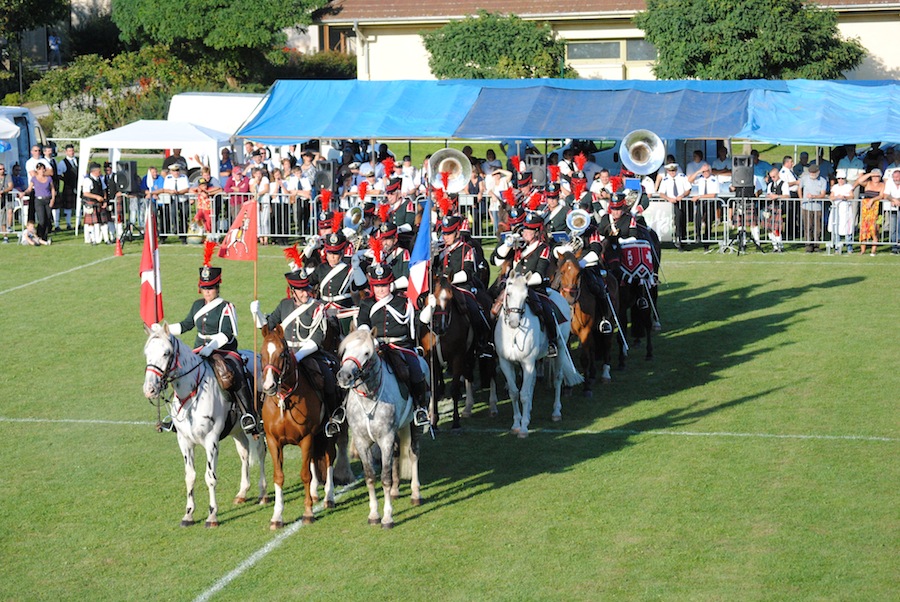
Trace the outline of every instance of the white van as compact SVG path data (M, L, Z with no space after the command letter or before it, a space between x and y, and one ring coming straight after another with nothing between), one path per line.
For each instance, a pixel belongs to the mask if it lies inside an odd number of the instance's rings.
M28 108L17 106L0 106L0 121L8 121L18 127L18 136L0 137L0 159L8 168L10 174L12 165L18 162L24 171L25 162L30 158L30 149L34 144L47 145L47 138L41 126L34 115Z

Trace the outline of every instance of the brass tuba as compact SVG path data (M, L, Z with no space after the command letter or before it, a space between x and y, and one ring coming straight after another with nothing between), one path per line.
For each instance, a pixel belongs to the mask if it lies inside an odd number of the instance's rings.
M575 253L581 250L583 243L581 237L590 225L591 221L591 217L589 213L582 209L578 208L571 211L566 217L566 225L569 230L569 243L572 247Z
M646 175L656 172L662 165L665 159L665 148L662 140L654 132L644 129L639 129L628 133L623 139L620 146L620 155L623 166L630 171L638 175Z
M430 183L433 188L444 188L441 172L449 172L449 179L445 192L449 194L459 192L465 188L471 176L472 169L471 162L461 151L450 148L443 148L434 153L429 160Z

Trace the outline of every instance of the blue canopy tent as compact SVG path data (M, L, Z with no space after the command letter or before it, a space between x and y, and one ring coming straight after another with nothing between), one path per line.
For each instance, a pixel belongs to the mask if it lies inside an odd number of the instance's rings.
M271 144L297 143L314 138L441 139L486 139L619 138L633 129L650 129L666 139L713 138L737 138L778 143L834 144L900 140L900 84L896 82L772 81L766 80L732 81L474 80L428 81L309 81L281 80L271 88L260 111L235 136Z

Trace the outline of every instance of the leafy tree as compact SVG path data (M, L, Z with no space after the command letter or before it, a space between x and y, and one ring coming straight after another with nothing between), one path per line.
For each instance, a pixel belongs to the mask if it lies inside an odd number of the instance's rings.
M0 0L0 36L8 36L46 25L50 25L56 22L68 18L71 3L67 0Z
M560 77L560 65L564 62L565 44L555 39L549 24L523 20L515 15L504 16L479 9L478 16L468 16L460 21L451 22L436 30L420 34L426 49L430 53L429 64L432 74L441 79L544 78ZM563 67L563 77L574 77L574 71L568 67Z
M278 55L287 38L282 29L311 23L311 12L325 5L328 0L285 0L274 4L268 0L184 0L162 4L157 0L112 0L112 16L126 42L147 42L168 45L172 52L190 63L215 61L228 76L240 79L264 63L282 60Z
M818 79L837 79L843 77L842 72L859 66L866 52L858 39L842 40L837 29L837 16L833 10L820 8L805 0L647 0L647 10L638 13L634 19L636 26L645 31L645 39L658 49L658 60L653 70L659 79L788 79L795 78Z

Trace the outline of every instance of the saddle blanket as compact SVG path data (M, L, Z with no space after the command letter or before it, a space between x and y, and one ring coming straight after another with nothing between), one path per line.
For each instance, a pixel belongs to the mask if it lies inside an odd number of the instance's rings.
M638 281L643 284L653 285L655 281L652 248L648 241L637 239L630 241L621 240L621 261L620 268L622 272L623 280L630 282Z

